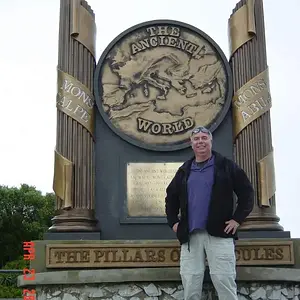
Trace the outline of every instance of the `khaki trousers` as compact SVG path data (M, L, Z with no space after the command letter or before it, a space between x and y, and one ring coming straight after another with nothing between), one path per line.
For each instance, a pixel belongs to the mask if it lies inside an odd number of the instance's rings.
M204 273L206 265L205 262L205 258L207 258L209 268L212 282L217 292L219 300L237 300L237 288L235 280L236 278L236 261L234 248L234 242L232 238L221 238L210 236L206 231L202 231L191 234L190 241L190 252L188 249L188 244L186 243L181 246L180 269L180 273L184 290L184 300L200 300L201 298Z

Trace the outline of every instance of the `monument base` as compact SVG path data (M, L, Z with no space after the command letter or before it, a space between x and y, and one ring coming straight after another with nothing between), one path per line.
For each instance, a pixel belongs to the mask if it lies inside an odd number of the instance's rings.
M161 299L174 299L179 300L184 299L183 289L179 273L179 268L145 268L123 269L95 270L57 271L37 274L34 281L24 281L22 275L18 279L18 286L24 288L30 284L30 288L36 288L36 300L45 300L70 299L74 300L87 299L112 299L116 300ZM237 269L237 275L238 295L241 300L247 299L254 300L261 299L280 300L285 299L292 300L299 299L300 293L300 269L252 267L241 267ZM216 291L209 279L206 279L203 286L203 299L212 300L217 299Z
M18 276L18 286L22 288L35 289L37 294L36 300L47 300L70 299L75 300L88 299L139 300L137 299L160 300L183 299L183 289L179 272L180 246L178 241L172 240L69 240L44 240L42 241L34 241L35 252L39 254L30 264L30 269L35 269L35 277L31 280L24 280L23 276ZM300 300L300 239L250 239L248 240L237 240L235 247L237 262L237 280L239 299L257 300L261 299L280 300ZM207 270L205 276L203 290L204 299L211 300L217 299L216 293Z

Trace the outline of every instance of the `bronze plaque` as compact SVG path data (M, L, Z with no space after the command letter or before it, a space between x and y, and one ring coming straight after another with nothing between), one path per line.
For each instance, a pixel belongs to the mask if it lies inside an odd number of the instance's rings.
M123 243L101 244L48 244L46 247L46 268L111 268L134 267L178 267L180 259L180 248L179 243L175 242L165 243L136 243L129 244ZM238 241L236 245L236 250L237 266L252 265L252 266L271 265L294 265L293 241L280 242L276 241L242 242Z
M174 163L127 163L127 199L128 217L141 217L152 216L156 217L161 216L165 216L165 203L166 189L178 169L183 164L178 162Z
M140 24L129 29L123 33L107 47L99 61L95 74L95 94L97 105L102 116L110 128L126 140L138 146L154 150L175 150L188 146L189 132L195 125L202 125L208 127L212 131L218 126L225 116L230 105L232 93L232 88L229 64L223 52L213 40L204 33L196 28L180 22L164 20L165 21L154 21Z

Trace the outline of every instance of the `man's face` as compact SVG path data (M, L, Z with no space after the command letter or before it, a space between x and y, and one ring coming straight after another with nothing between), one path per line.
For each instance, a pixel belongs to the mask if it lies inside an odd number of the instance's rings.
M198 154L204 156L202 155L207 155L211 153L212 145L212 140L209 134L201 132L198 133L191 136L191 144L192 148L194 151L195 155Z

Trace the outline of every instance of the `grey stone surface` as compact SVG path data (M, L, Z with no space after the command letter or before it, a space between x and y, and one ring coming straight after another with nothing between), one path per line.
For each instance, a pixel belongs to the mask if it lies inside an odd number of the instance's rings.
M47 299L52 300L124 300L183 300L183 290L180 282L163 282L157 283L153 282L135 283L134 282L121 284L93 284L74 285L65 287L61 286L41 286L37 291L37 300L43 300ZM299 289L300 285L297 283L278 283L273 284L268 282L262 283L257 282L255 283L238 283L238 296L239 300L300 300ZM203 284L202 300L217 300L217 295L211 282Z
M160 288L158 288L152 283L150 283L150 284L143 287L145 292L149 297L153 297L160 296L162 294Z
M101 235L100 232L70 232L66 233L62 232L48 232L44 234L44 240L82 240L86 241L95 240L100 240Z
M127 285L121 286L123 287L119 289L119 295L123 297L131 297L137 294L143 290L141 288L137 286L132 284L133 285Z
M63 283L67 285L111 283L120 284L127 282L170 282L180 282L181 278L177 267L171 267L167 268L146 268L124 269L108 269L86 270L58 271L37 273L34 280L29 283L36 286L45 285L51 285L55 284L59 285ZM278 282L277 287L282 282L300 282L300 269L269 267L237 267L237 282L263 282L267 281L272 282ZM21 274L18 278L18 287L24 287L28 286L28 280L24 280ZM249 292L252 293L254 289Z

